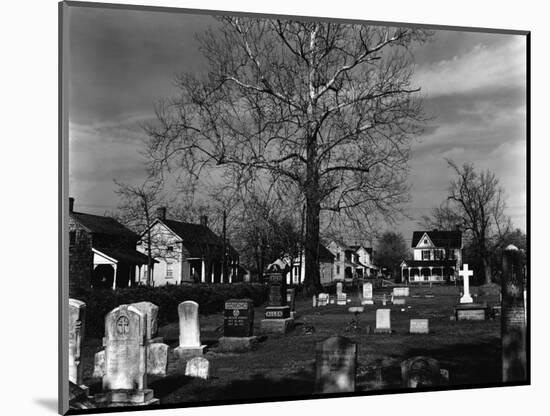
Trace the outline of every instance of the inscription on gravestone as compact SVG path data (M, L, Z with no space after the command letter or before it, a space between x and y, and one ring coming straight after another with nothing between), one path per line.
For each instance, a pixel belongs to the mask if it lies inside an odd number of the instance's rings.
M205 379L209 379L209 370L210 364L207 358L201 357L195 357L188 361L186 365L185 375L189 377L193 377Z
M357 362L357 344L345 337L334 336L316 344L316 369L315 392L321 393L355 392L355 381Z
M224 307L224 337L249 337L253 335L254 311L252 299L231 299L226 301Z

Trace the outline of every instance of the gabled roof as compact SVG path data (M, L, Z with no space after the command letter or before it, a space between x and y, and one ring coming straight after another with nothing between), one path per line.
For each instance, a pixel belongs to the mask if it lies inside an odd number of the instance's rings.
M96 233L101 234L128 238L136 240L138 239L138 235L133 232L129 229L113 218L109 217L77 212L71 212L70 216L82 226L92 233Z
M206 226L199 224L189 223L166 219L162 220L159 219L154 222L161 222L180 238L181 238L183 246L187 249L192 257L202 257L206 250L217 252L218 251L223 251L223 239L217 235ZM228 242L226 246L229 254L237 255L237 252Z
M411 245L413 248L417 246L423 236L426 234L436 247L451 248L461 248L462 244L462 233L459 231L440 231L437 230L433 231L417 231L413 232L413 236Z
M319 244L319 260L326 260L333 261L335 257L333 253L324 246L325 245Z
M117 261L140 265L148 263L148 257L145 255L135 250L120 248L95 248L94 246L93 251L106 256ZM153 262L157 262L155 259Z
M331 241L331 245L333 243L338 246L342 248L345 251L354 251L354 249L346 244L341 240L337 239L334 239Z
M356 252L360 249L363 248L364 248L367 253L372 256L373 248L371 247L367 247L363 245L353 245L349 247Z

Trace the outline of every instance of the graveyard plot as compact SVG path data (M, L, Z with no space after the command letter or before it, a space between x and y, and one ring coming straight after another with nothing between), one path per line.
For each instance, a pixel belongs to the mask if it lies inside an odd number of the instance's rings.
M294 329L285 335L260 336L256 349L242 353L224 353L216 350L217 341L223 334L224 317L222 313L200 317L200 341L207 346L203 356L209 361L209 379L185 376L186 361L177 358L172 352L179 344L179 324L175 322L159 327L158 334L170 348L166 377L148 375L148 385L162 403L199 402L221 400L240 400L311 395L315 390L315 349L317 343L338 335L346 337L357 345L356 391L369 391L402 388L400 362L415 356L429 356L439 361L441 368L450 371L450 385L497 383L501 381L500 320L474 321L452 321L453 309L460 294L456 286L441 287L412 287L406 305L394 305L390 303L391 289L374 290L375 305L364 305L363 312L356 315L348 311L349 306L361 306L361 298L358 293L349 293L352 302L343 307L335 304L322 307L313 307L310 298L296 298L296 309L298 316ZM92 377L94 353L102 349L102 340L86 338L82 350L83 374L84 384L89 386L92 394L101 390L101 379ZM376 311L380 308L391 309L391 334L373 334L376 323ZM410 318L429 319L429 334L409 334ZM498 304L498 295L484 294L480 296L473 290L474 301ZM260 318L266 308L255 308L254 335L260 334ZM347 331L350 321L356 318L360 327L355 331ZM386 294L387 306L381 306L380 300Z

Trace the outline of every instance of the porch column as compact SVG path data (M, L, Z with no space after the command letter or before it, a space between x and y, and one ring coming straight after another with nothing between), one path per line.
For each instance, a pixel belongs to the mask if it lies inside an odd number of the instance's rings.
M202 259L201 264L201 282L204 283L205 283L205 277L206 272L205 261L206 260Z
M441 267L441 280L444 280L444 267Z
M117 265L115 262L114 266L114 270L113 285L113 290L116 289L117 273Z
M430 274L429 279L427 280L431 281L433 276L433 266L429 266Z

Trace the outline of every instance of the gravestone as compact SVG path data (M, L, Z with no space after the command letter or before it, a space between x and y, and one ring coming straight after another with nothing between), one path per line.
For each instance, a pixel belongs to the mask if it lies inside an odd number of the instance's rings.
M412 334L429 334L429 319L410 319L410 328L409 333Z
M146 337L149 342L163 342L163 337L156 337L158 330L158 306L153 303L146 301L142 302L132 303L131 305L142 312L146 317Z
M317 299L315 295L313 295L312 298L312 307L315 307L313 308L317 307Z
M82 341L84 337L85 329L86 303L75 299L69 299L69 381L82 387L83 379L83 366L81 362L81 355Z
M520 251L514 245L510 245L504 250L502 279L501 332L502 360L502 378L503 382L523 382L527 380L527 354L525 314L525 303L523 281L523 272Z
M225 302L224 307L224 336L219 339L218 350L224 352L233 352L246 351L251 349L256 345L257 337L253 336L254 314L254 307L252 299L230 299Z
M385 306L386 306L387 302L386 294L384 292L382 299L382 305Z
M376 309L376 327L373 333L380 334L391 334L392 330L391 329L391 309Z
M392 293L394 297L408 297L409 295L409 287L394 287Z
M195 357L187 362L185 371L185 375L189 377L193 377L197 378L206 379L205 380L209 378L209 374L210 364L207 358L201 357Z
M146 405L155 404L159 401L153 397L153 391L147 388L147 361L146 328L145 315L135 308L129 305L121 305L106 315L105 324L105 372L102 382L103 392L94 396L95 402L103 406L138 405Z
M287 299L287 303L290 307L290 315L292 318L296 318L295 303L295 298L296 292L294 288L288 288L286 292Z
M337 296L343 293L343 283L341 282L337 282L336 287L336 294Z
M370 305L374 304L373 299L373 286L371 282L367 282L363 283L363 298L361 304L364 305Z
M185 359L202 355L206 345L201 345L200 338L199 307L198 303L191 301L185 301L178 304L179 326L179 346L174 349L174 354L181 359Z
M486 303L473 303L469 304L462 304L455 307L455 318L457 321L466 320L474 320L479 321L488 319L490 313L490 309Z
M439 386L442 382L441 377L440 365L438 361L429 357L419 356L417 357L413 357L402 362L401 367L402 385L406 388L413 388Z
M70 381L69 382L69 409L93 409L97 407L95 403L88 397L88 390Z
M405 305L406 303L406 299L402 297L392 297L392 303L395 305Z
M272 264L268 269L264 275L269 283L269 290L268 305L265 310L264 319L261 320L260 327L261 332L266 333L275 333L284 334L292 328L294 320L290 315L290 308L287 304L286 280L282 269L277 264Z
M92 377L97 378L102 378L105 374L105 350L102 350L95 353L94 358L94 368Z
M347 303L347 294L342 292L337 295L337 304L341 306L345 306Z
M351 392L355 392L355 380L357 364L357 344L345 337L334 336L316 344L316 368L315 393L330 393Z
M325 293L320 293L318 297L318 306L327 306L329 303L329 294Z
M152 375L162 376L166 376L167 367L168 361L168 345L160 342L155 342L147 345L147 374Z

